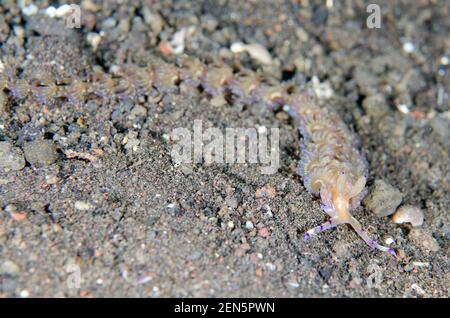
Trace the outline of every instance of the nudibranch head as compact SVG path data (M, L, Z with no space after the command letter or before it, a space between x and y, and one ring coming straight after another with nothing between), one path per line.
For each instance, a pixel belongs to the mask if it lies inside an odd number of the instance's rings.
M332 195L332 199L333 205L337 212L348 213L354 206L356 202L354 201L359 199L360 195L363 191L366 183L366 179L363 175L357 179L353 184L348 174L344 172L340 172L335 181L334 186L331 191Z

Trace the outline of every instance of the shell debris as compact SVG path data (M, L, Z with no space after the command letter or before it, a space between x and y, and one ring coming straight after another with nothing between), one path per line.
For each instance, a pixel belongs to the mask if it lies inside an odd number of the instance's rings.
M409 223L414 227L418 227L422 225L423 225L424 220L424 216L422 211L420 208L410 205L403 205L396 211L392 218L393 221L398 224Z
M178 55L184 53L185 45L185 39L191 37L196 31L196 26L188 26L190 27L185 27L179 30L173 34L172 39L168 42L164 41L160 42L159 47L161 51L165 54L173 54Z
M231 45L230 50L234 53L236 54L244 52L248 53L252 58L263 64L267 64L268 65L272 64L272 58L270 54L267 49L263 46L257 43L245 44L241 42L236 42Z

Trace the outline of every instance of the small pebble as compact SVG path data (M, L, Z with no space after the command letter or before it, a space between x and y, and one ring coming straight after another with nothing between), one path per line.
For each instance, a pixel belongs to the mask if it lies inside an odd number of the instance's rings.
M424 216L422 210L417 207L410 205L404 205L399 208L395 213L392 218L393 221L398 224L409 223L414 227L418 227L422 225L423 225L424 220Z
M64 4L57 8L51 6L45 9L44 13L47 15L52 18L59 17L63 17L68 14L71 13L72 9L70 5L66 4Z
M394 240L393 239L389 237L389 239L388 237L385 241L386 245L390 245L394 243Z
M438 242L434 239L432 235L422 229L418 229L414 228L410 232L408 236L411 240L425 252L429 251L436 252L440 249Z
M200 251L195 251L189 256L189 260L194 261L198 259L202 256L202 252Z
M101 25L102 29L110 29L115 27L117 23L117 22L114 18L110 17L103 21Z
M274 187L267 185L263 187L256 190L255 194L256 198L266 197L273 198L276 196L276 190Z
M269 231L266 227L262 227L264 228L259 229L258 233L259 235L260 236L264 238L266 238L270 236L270 232Z
M8 142L0 142L0 167L6 170L13 170L15 171L23 169L25 165L25 161L22 150L18 147L14 147Z
M74 207L75 205L75 209L83 211L89 210L93 208L93 207L90 203L83 201L76 201Z
M275 265L272 263L266 263L265 265L265 269L267 269L267 270L272 272L276 270L276 265Z
M418 285L416 284L412 284L411 286L411 290L415 291L418 295L422 296L425 295L425 291Z
M255 271L256 276L260 278L263 277L263 272L262 268L257 268Z
M58 182L58 178L54 175L46 175L45 177L47 185L48 184L56 184Z
M403 49L407 54L412 53L415 49L415 47L413 43L411 42L405 42L403 45Z
M145 23L149 25L155 34L159 34L163 28L164 24L164 21L161 16L157 13L156 12L152 12L148 6L145 6L142 11Z
M388 112L389 110L385 97L381 94L377 94L366 97L365 100L364 98L362 105L367 115L374 118L380 118Z
M300 287L300 286L297 282L293 281L290 281L286 283L286 286L290 289L296 289Z
M145 117L147 114L147 109L144 107L140 105L135 105L131 111L130 114L132 117L132 118L139 117Z
M398 107L397 108L401 113L405 114L409 114L410 112L410 111L409 107L405 104L400 104L396 106Z
M236 42L231 45L230 49L233 53L237 53L246 52L254 59L263 64L272 64L272 58L270 54L265 47L259 44L254 43L252 44L245 44L241 42Z
M19 295L21 298L28 298L30 295L29 291L27 290L22 290Z
M57 151L56 153L56 148L52 141L48 140L34 140L36 141L27 142L24 146L24 151L26 160L32 164L32 165L37 167L44 166L52 164L57 160L58 156Z
M413 271L414 270L418 268L425 267L429 267L430 264L427 262L420 262L414 261L404 266L404 270L407 272Z
M13 213L17 212L17 206L16 206L13 204L9 204L5 207L5 211L8 213Z
M378 217L384 217L393 214L402 201L402 194L399 190L382 180L376 180L374 185L371 190L368 196L363 201L364 205L370 210Z
M87 42L92 46L94 52L95 51L96 51L98 47L101 42L102 38L101 34L100 34L93 32L89 32L86 37Z
M39 10L39 9L35 4L31 4L22 8L22 13L27 16L31 16L37 14Z
M247 221L246 221L245 225L246 229L251 230L255 227L254 226L253 223L249 220Z
M226 196L225 201L229 207L233 209L237 208L239 204L238 199L236 196L230 196L232 197L227 197Z
M14 275L18 274L20 270L19 269L18 265L12 261L8 260L4 260L2 264L0 266L0 275Z
M440 60L440 64L445 66L449 64L450 63L450 59L446 56L442 56Z

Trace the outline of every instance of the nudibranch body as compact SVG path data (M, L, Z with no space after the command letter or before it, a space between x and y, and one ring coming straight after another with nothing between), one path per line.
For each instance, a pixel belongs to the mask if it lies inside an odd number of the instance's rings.
M358 139L347 127L334 110L317 106L305 95L300 95L292 99L285 109L294 119L299 128L302 139L300 143L301 151L301 159L298 166L297 172L303 179L304 184L308 191L314 195L320 197L322 209L330 216L329 220L323 224L307 231L304 236L307 240L313 235L334 227L340 224L350 224L361 238L371 247L396 255L394 250L379 244L368 236L366 231L357 220L349 213L357 208L367 192L365 186L368 174L366 162L363 156L358 150Z

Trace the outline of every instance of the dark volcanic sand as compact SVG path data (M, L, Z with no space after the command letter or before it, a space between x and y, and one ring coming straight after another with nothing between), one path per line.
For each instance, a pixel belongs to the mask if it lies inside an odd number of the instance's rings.
M425 223L419 231L393 223L389 217L377 217L368 209L360 208L354 213L376 239L392 238L399 255L398 260L385 253L370 250L349 227L341 226L304 243L302 232L327 220L317 201L307 193L294 169L299 155L297 131L283 113L276 114L260 105L244 108L226 104L213 106L205 95L189 90L154 98L138 107L128 100L104 102L94 99L79 107L61 101L44 107L31 100L18 104L11 100L0 105L0 140L28 153L26 166L18 171L0 171L0 297L20 296L253 297L448 297L449 173L450 124L449 109L450 68L441 57L450 57L450 3L441 0L430 6L427 1L382 1L382 29L369 30L365 25L367 3L335 1L331 9L317 1L145 1L119 5L112 1L83 2L82 29L67 29L61 20L40 15L24 16L14 1L4 0L0 6L0 29L1 57L4 66L17 68L24 79L43 68L50 70L55 77L80 76L96 65L106 68L126 62L143 65L162 56L156 45L184 26L196 26L196 33L187 40L185 53L204 58L219 56L302 86L314 76L330 84L334 92L326 104L337 109L345 121L359 134L370 165L369 186L382 179L401 191L404 203L418 206L424 211ZM174 165L170 154L173 143L167 138L175 127L191 127L196 118L213 127L280 127L280 169L275 175L261 175L259 165L192 164ZM269 49L275 63L263 68L247 55L233 56L228 49L234 41L257 42ZM68 288L74 264L80 267L81 288ZM87 40L89 32L105 34L96 51ZM96 155L97 161L67 155L69 150ZM255 194L266 185L271 195L260 198ZM410 54L404 50L405 41L415 44ZM400 112L397 105L408 105L410 114ZM46 8L50 1L36 1L38 8ZM429 263L412 270L412 262ZM34 141L44 139L49 141L31 148ZM44 146L51 149L38 156ZM251 220L254 230L245 226Z

